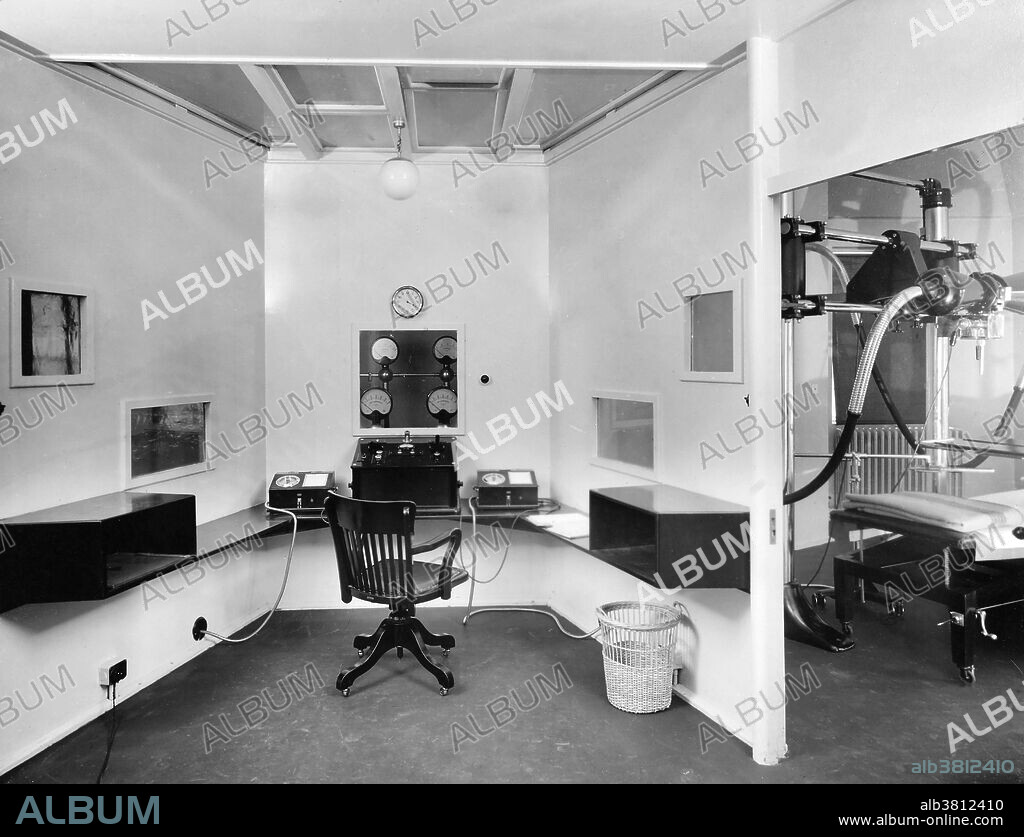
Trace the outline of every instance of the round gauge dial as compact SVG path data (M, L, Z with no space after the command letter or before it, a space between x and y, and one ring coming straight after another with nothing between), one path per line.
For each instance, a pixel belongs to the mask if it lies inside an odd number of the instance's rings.
M495 472L483 474L481 479L485 484L493 486L505 484L506 480L503 474Z
M439 387L432 390L427 397L427 409L431 416L444 420L448 420L457 413L458 405L458 398L455 392L444 387Z
M393 339L389 337L381 337L374 341L371 347L371 357L375 361L382 364L389 364L393 362L398 358L399 352L399 348L397 342Z
M274 483L276 487L283 488L292 488L296 486L301 482L300 477L290 474L280 476Z
M442 363L454 363L457 359L457 341L454 337L448 336L442 336L435 341L433 348L433 352L436 359Z
M376 413L382 416L387 416L391 412L393 403L391 395L381 388L372 388L363 392L360 398L360 410L363 415L369 417Z
M394 292L391 302L392 308L396 315L408 319L417 316L424 309L424 296L418 289L412 286L402 286Z

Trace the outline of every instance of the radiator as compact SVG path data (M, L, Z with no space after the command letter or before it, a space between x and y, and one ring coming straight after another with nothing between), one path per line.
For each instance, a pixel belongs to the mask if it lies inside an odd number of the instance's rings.
M926 461L891 458L863 458L857 460L856 467L853 461L847 459L844 478L840 481L844 469L840 466L832 480L832 507L837 508L842 497L849 491L860 493L891 493L898 483L900 491L923 491L934 492L938 490L936 475L911 469L926 466ZM856 428L849 453L880 455L908 455L913 452L895 425L861 425ZM957 473L947 474L945 494L962 497L964 475ZM924 432L922 425L908 425L911 431L919 440ZM843 428L837 425L834 429L834 443L838 441ZM950 429L950 436L958 438L963 435L961 431Z

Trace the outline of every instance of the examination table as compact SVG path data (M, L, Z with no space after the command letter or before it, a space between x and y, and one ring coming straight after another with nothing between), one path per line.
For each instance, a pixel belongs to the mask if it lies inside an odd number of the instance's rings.
M852 611L855 597L883 599L890 613L901 616L906 602L920 597L948 607L952 656L964 682L974 682L975 643L979 635L995 639L986 623L987 612L1024 601L1024 491L1010 491L970 499L918 492L868 495L850 494L832 516L834 528L845 530L846 539L857 547L855 552L833 558L836 614L845 634L852 634Z

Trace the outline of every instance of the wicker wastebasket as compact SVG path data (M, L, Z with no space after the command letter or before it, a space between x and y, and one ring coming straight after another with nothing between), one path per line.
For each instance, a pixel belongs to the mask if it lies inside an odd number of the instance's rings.
M608 701L616 707L631 713L651 713L666 709L671 705L674 656L679 616L676 611L664 606L625 601L606 604L596 610L602 633L604 667Z

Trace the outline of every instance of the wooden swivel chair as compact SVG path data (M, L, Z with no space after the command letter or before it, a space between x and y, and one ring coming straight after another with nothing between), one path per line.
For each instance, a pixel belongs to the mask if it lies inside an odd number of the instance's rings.
M434 662L424 646L440 647L445 658L455 645L455 638L448 634L435 635L427 630L415 615L415 605L438 598L451 599L451 588L468 580L467 571L452 566L455 554L461 543L461 530L457 529L433 541L416 546L412 545L416 508L412 501L369 501L352 499L330 492L325 505L325 512L334 540L343 602L350 603L353 597L365 601L390 605L390 612L373 634L356 635L353 644L361 658L369 648L369 656L355 668L343 670L338 677L336 686L346 698L354 681L374 666L387 651L396 648L400 659L407 648L438 681L442 696L455 685L450 669ZM413 556L432 551L446 546L442 561L438 564L412 560Z

